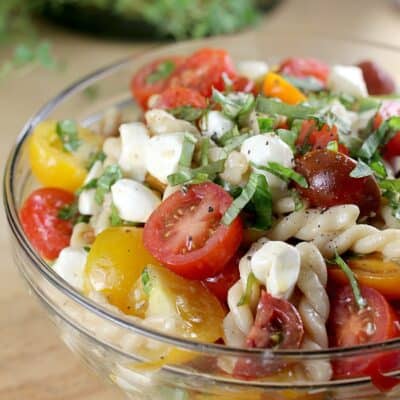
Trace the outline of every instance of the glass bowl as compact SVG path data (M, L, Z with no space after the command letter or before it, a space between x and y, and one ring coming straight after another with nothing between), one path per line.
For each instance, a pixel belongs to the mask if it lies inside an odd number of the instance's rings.
M32 248L23 232L18 215L18 211L25 196L36 184L32 177L27 157L26 144L32 129L43 119L75 118L87 126L97 123L111 106L121 111L125 120L137 117L138 111L128 92L131 75L142 65L158 57L175 54L188 54L203 46L221 47L227 49L236 61L243 59L266 59L271 65L286 56L313 56L331 63L353 63L362 59L375 59L400 81L400 49L380 44L342 38L327 38L317 34L307 35L298 32L269 34L261 32L251 32L244 35L190 42L159 48L139 56L135 56L99 70L70 86L49 102L25 124L9 157L4 176L4 204L10 232L12 249L16 264L31 290L58 328L64 342L88 364L106 379L117 385L132 399L171 400L223 400L227 399L268 400L300 399L327 400L400 398L400 387L396 386L384 392L380 391L369 376L342 380L314 381L308 379L303 367L296 367L305 365L316 369L335 359L353 359L362 355L368 357L383 353L400 354L400 340L353 348L303 351L278 351L254 349L240 350L216 344L203 344L177 338L141 325L139 321L118 312L98 299L89 299L77 292L53 271ZM227 372L238 359L265 364L293 366L274 376L257 380L247 380L232 376ZM400 363L393 356L391 364L386 366L390 379L395 379ZM97 97L91 100L83 94L95 84Z

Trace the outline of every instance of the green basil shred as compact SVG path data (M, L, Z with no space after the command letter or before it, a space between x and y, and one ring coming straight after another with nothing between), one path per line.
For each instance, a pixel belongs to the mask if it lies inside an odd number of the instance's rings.
M364 309L367 305L367 303L365 299L362 295L356 278L352 270L340 256L335 248L335 257L333 263L339 266L344 273L348 279L351 286L356 303L360 309Z
M240 306L247 305L250 303L252 291L253 291L253 287L256 283L257 285L257 280L253 272L250 272L247 279L245 291L239 300L237 304L238 308Z
M103 173L97 180L96 191L95 196L95 200L100 206L104 200L105 194L109 192L112 185L117 181L123 177L121 168L118 165L114 164L106 167Z
M78 128L76 122L72 120L67 119L63 120L57 122L56 129L56 133L60 140L62 144L64 151L69 152L74 152L79 148L81 144L81 140L79 139Z
M243 93L241 92L225 95L221 92L213 88L212 99L217 103L221 105L223 113L228 117L234 119L249 112L253 108L255 100L254 95L250 93Z
M191 122L197 121L199 119L205 114L206 110L204 109L197 108L190 106L180 106L182 107L172 108L174 109L169 109L168 112L177 118Z
M155 83L163 79L165 79L169 77L172 73L175 70L176 66L174 62L170 60L166 60L166 61L160 63L152 73L146 77L146 83L151 84Z
M350 173L350 177L357 178L361 178L373 175L374 174L370 166L360 159L359 159L356 166Z
M262 96L259 96L256 101L256 111L266 114L274 116L275 115L280 115L285 116L289 118L293 118L306 119L313 117L318 110L318 108L304 105L291 105L275 100L270 99Z
M271 173L286 182L288 182L291 180L295 182L300 186L304 188L308 188L308 183L305 177L295 171L291 168L286 167L276 162L268 162L266 166L259 165L251 163L255 168Z
M197 140L194 135L193 135L189 133L185 133L180 158L178 165L181 167L190 167L191 165L192 160Z
M150 295L151 290L152 288L152 284L150 274L147 268L148 267L145 267L141 275L141 280L143 287L143 289L146 295Z

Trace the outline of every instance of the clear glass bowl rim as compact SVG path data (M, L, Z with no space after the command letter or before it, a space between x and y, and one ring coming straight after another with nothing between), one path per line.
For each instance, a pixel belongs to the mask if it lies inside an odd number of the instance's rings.
M3 200L7 219L14 239L16 239L30 261L43 278L69 298L99 316L123 328L146 337L200 353L206 353L215 355L239 357L248 356L262 356L267 353L276 357L285 358L301 357L301 359L321 359L342 356L352 356L363 355L377 351L400 349L400 338L378 343L342 348L332 348L320 350L284 350L240 349L218 344L201 343L165 334L133 323L128 319L109 310L89 299L77 291L52 270L47 264L34 250L28 240L21 226L14 189L14 175L17 162L22 148L33 128L60 104L68 98L104 77L113 73L134 62L139 64L141 58L150 58L153 52L156 57L158 51L169 49L173 52L190 49L192 45L222 47L224 40L232 40L236 35L183 42L166 46L155 46L132 56L130 56L90 73L66 88L42 107L27 121L20 132L7 160L3 177ZM392 51L400 57L400 48L394 45L357 38L350 38L343 36L328 37L323 32L301 32L303 36L321 35L320 40L339 43L348 42ZM276 34L294 38L299 32L285 32ZM352 383L365 381L365 378L352 380ZM123 355L129 357L129 353L118 350ZM101 341L96 337L91 335L92 340ZM82 333L89 334L78 328Z

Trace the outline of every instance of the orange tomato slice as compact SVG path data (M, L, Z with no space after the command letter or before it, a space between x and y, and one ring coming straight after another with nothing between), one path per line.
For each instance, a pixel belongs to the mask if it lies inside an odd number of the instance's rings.
M286 80L280 75L273 72L269 72L264 78L263 87L263 91L264 95L281 99L284 102L290 104L296 104L306 101L306 96L302 92Z

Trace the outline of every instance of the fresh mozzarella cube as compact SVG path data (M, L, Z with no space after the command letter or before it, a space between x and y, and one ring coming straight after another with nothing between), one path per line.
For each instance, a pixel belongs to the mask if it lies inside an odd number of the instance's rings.
M167 177L178 170L178 165L182 150L184 137L184 133L169 133L171 134L166 134L155 136L151 138L145 154L146 160L146 169L150 174L164 184L168 183Z
M357 113L350 111L348 111L340 101L336 100L335 100L331 103L330 107L330 111L337 117L349 128L350 128L357 119L358 117Z
M264 166L269 162L276 162L287 168L292 167L294 158L293 153L289 146L276 135L271 133L252 136L244 141L241 147L241 153L244 154L248 161L260 166ZM272 195L275 197L280 196L287 186L285 182L276 176L263 170L252 167L254 171L264 175L270 187Z
M145 156L146 147L147 147L150 139L148 130L144 124L140 122L134 122L132 123L120 125L121 146L121 152L118 163L125 174L134 179L140 181L144 181L146 173Z
M187 121L178 119L164 110L158 109L154 109L146 112L145 115L145 119L149 129L153 135L159 135L168 133L183 132L187 132L195 134L199 134L197 128L191 123Z
M328 79L328 88L337 93L345 93L357 97L366 97L368 93L365 81L364 80L362 70L358 67L354 66L350 66L335 65L331 69Z
M160 203L160 199L152 190L140 183L130 179L120 179L111 187L112 199L113 203L117 209L120 217L126 221L143 223L146 222L149 216Z
M225 116L222 112L218 111L208 111L200 121L200 127L204 135L214 138L219 138L234 128L234 124L232 120Z
M268 72L269 68L268 64L267 63L263 61L250 60L248 61L242 61L238 63L237 67L238 73L252 80L258 80L264 77L267 72Z
M269 241L253 254L251 261L251 268L256 278L261 282L265 283L268 293L275 297L288 299L291 295L297 282L300 270L300 265L301 261L299 251L293 246L281 241Z
M60 253L58 258L54 264L53 268L59 276L60 276L64 279L72 286L79 290L83 291L83 275L87 257L87 252L83 248L65 247Z
M95 189L90 189L88 190L84 190L79 196L78 203L78 207L80 214L85 215L92 215L97 214L100 210L100 206L96 201L95 199L96 191Z

